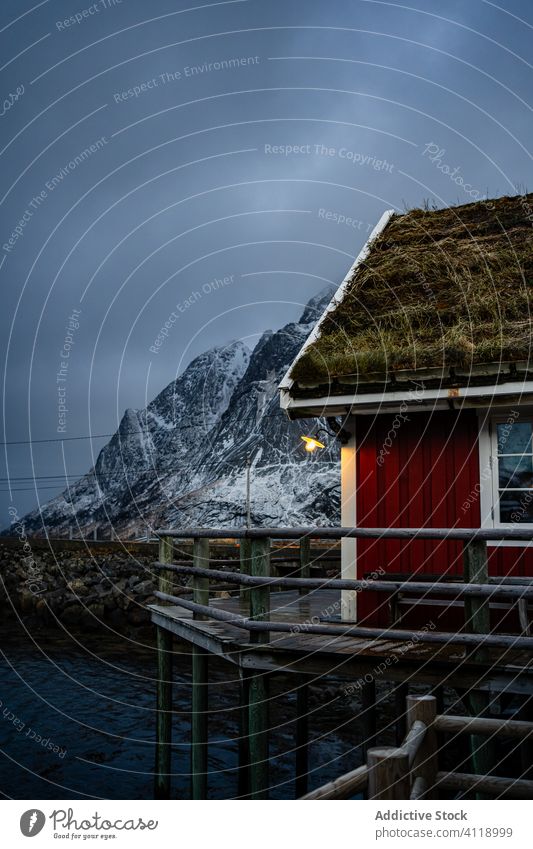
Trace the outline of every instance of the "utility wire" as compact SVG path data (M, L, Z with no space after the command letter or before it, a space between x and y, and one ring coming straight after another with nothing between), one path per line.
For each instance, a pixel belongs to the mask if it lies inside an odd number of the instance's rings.
M150 436L157 432L157 429L152 430L121 431L118 428L115 432L103 434L92 434L73 437L55 438L25 440L7 441L0 442L0 446L33 444L54 443L61 443L67 441L73 441L104 438L110 438L118 435L120 437L124 436L144 434ZM172 428L173 431L192 429L198 430L198 425L180 425ZM284 415L281 411L274 414L265 414L260 418L276 418ZM211 429L204 433L209 433Z

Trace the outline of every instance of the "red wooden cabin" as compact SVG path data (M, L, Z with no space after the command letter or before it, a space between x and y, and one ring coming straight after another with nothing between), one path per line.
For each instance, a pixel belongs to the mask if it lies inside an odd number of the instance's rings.
M281 403L291 418L335 418L347 436L341 451L342 525L367 527L504 528L516 525L533 528L533 364L530 372L531 319L528 300L533 283L532 227L527 212L533 210L531 194L441 210L385 213L282 383ZM407 577L462 575L462 543L454 541L344 540L343 545L343 576L352 578L395 573ZM489 542L489 575L494 576L533 576L533 545L527 542ZM390 621L388 603L382 593L343 594L343 617L361 623L384 626ZM442 631L458 620L457 609L432 595L415 606L404 603L404 620L419 625L432 621ZM505 629L515 626L514 611L494 605L492 620L506 618Z

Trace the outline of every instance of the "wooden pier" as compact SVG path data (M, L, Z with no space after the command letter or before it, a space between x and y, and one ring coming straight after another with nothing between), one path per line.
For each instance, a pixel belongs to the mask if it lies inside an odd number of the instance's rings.
M529 637L528 603L533 603L533 580L490 580L487 571L486 543L496 532L475 530L303 528L160 531L158 604L151 607L158 638L158 709L155 796L168 799L171 791L172 643L174 637L192 646L191 794L196 800L208 797L208 708L209 656L217 656L240 670L239 796L247 798L269 798L268 684L272 673L296 676L296 798L347 798L364 790L372 798L436 798L440 789L475 787L475 792L529 794L533 782L507 779L491 774L494 766L491 739L485 741L486 723L499 722L487 714L492 693L508 693L528 697L533 694L533 638ZM464 581L390 580L360 581L311 577L312 540L336 540L346 537L442 538L446 536L464 541ZM307 680L342 675L362 696L367 765L339 780L339 795L330 787L324 796L308 787L309 716ZM434 593L464 607L466 627L452 634L429 628L408 631L397 624L397 598L407 596L425 601ZM470 734L473 774L441 775L435 754L432 770L412 775L408 768L424 736L426 748L444 729ZM369 628L339 619L342 591L374 591L390 602L391 627ZM375 718L375 680L390 681L398 696L397 753L374 748L379 735ZM431 696L431 717L426 713L429 702L409 696L407 682L426 685L429 693L438 694L443 685L466 694L472 718L437 714L435 697ZM489 605L516 606L521 629L519 635L490 631ZM299 553L289 576L274 574L273 540L298 541ZM209 539L239 539L241 557L228 561L225 570L209 561ZM193 559L185 561L174 556L175 541L193 539ZM233 596L210 599L210 583L234 586ZM383 776L401 775L403 780L393 781L395 796L383 795ZM192 598L175 595L178 587L183 593L182 576L190 577ZM497 532L500 537L533 538L533 531ZM528 723L515 723L513 733L529 737ZM412 723L426 723L423 731Z

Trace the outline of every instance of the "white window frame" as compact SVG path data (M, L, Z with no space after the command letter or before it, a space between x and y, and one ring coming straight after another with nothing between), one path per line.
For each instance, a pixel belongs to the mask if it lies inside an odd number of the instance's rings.
M517 421L529 418L533 419L533 408L517 405L512 408L495 411L488 409L479 410L479 437L478 444L479 450L480 486L479 495L481 519L481 527L499 529L517 528L517 523L507 523L499 521L499 502L497 436L497 424L509 422L514 411L519 410L520 416ZM489 541L488 545L511 547L533 547L533 541L508 541ZM533 523L519 523L519 528L528 529L533 529Z

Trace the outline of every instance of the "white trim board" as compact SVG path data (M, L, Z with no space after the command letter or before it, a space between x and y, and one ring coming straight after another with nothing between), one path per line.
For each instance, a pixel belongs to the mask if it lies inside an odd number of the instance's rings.
M289 391L294 382L290 376L291 371L296 363L309 346L314 343L319 334L321 326L327 315L337 307L343 300L348 286L351 281L358 266L365 259L369 252L371 244L374 240L385 228L395 211L391 209L384 212L377 223L333 297L288 369L279 386L280 390Z
M316 415L321 416L327 407L354 409L365 407L368 412L385 411L388 405L406 404L414 409L423 409L423 404L432 401L443 401L452 405L466 400L474 405L477 401L479 406L489 407L491 401L504 400L506 396L520 396L514 403L521 404L531 402L533 394L533 381L522 380L487 386L479 386L471 385L460 388L425 389L417 390L415 400L412 390L406 388L402 390L385 392L353 394L338 396L332 394L319 397L291 399L287 389L281 393L280 406L289 412L303 408L317 408Z

